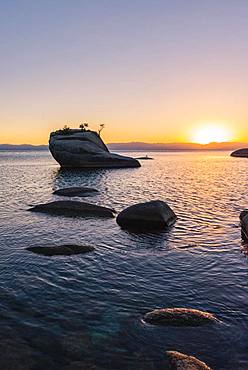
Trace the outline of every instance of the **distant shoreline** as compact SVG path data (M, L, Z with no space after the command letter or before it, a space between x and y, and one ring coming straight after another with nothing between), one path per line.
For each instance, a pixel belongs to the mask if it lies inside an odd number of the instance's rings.
M111 143L107 144L110 151L123 151L130 152L134 151L139 152L167 152L190 151L231 151L242 148L248 147L247 143L230 142L220 143L210 143L205 145L192 143L153 143L133 142L128 143ZM18 145L12 144L0 144L0 151L48 151L49 149L48 145L40 145L22 144Z

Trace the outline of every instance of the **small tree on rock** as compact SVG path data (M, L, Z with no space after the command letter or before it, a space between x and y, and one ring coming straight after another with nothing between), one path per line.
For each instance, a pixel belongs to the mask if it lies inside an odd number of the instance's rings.
M79 128L83 131L87 131L88 127L89 127L88 123L84 123L80 124Z
M100 137L101 132L105 127L105 125L103 124L101 124L100 123L98 133Z

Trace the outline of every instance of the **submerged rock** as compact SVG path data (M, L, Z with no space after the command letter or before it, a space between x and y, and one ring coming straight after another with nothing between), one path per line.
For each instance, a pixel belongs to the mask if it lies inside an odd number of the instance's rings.
M115 211L112 209L88 203L76 201L55 201L48 203L35 205L35 206L29 209L29 211L36 212L40 212L45 213L62 215L69 216L73 216L88 217L92 216L97 217L114 217Z
M241 231L242 239L246 241L248 241L248 210L245 210L241 212L240 217Z
M186 355L182 353L175 351L166 351L167 356L169 357L170 367L171 370L211 370L211 368L209 367L203 362L199 360L195 357Z
M125 209L119 213L116 220L119 226L123 228L132 229L148 230L152 230L163 229L170 226L174 223L176 219L176 215L168 205L165 202L158 200L148 202L136 204Z
M79 197L84 197L90 195L97 194L98 192L99 191L93 188L81 187L69 187L71 188L67 188L59 189L53 192L53 194L61 196L65 196L72 197L76 196Z
M230 156L235 157L241 157L248 158L248 148L243 148L241 149L236 150L230 154L232 155Z
M147 156L138 157L135 159L140 160L152 160L155 158L150 157L146 155Z
M156 325L179 326L199 326L218 321L216 317L210 313L194 309L180 308L167 308L163 309L157 309L148 313L144 317L144 321L148 323Z
M67 244L69 245L51 246L35 246L26 248L27 250L32 252L38 254L46 256L63 255L71 255L85 253L93 251L95 249L93 246L85 245L73 245Z
M50 135L49 144L49 148L54 159L60 164L62 168L111 168L134 167L140 167L140 163L136 159L116 154L110 153L107 147L97 133L89 130L85 131L78 129L69 129L65 130L60 130L56 132L52 132Z

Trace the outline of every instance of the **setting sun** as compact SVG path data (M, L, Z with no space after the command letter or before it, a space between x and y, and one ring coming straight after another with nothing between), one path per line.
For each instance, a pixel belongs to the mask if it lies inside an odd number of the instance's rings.
M207 144L213 142L217 142L217 143L230 141L232 139L230 133L227 128L220 126L217 124L213 124L209 125L206 125L195 131L192 137L193 142L201 144Z

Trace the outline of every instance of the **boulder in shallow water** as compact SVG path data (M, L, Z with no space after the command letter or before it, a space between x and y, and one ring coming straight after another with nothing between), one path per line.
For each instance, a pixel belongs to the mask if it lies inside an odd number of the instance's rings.
M88 203L76 201L66 201L56 201L48 203L36 205L28 210L34 212L39 212L67 216L93 217L109 217L113 218L115 211L112 209Z
M168 205L165 202L158 200L142 203L136 204L125 209L119 213L116 220L119 226L123 228L130 229L138 229L143 231L160 230L170 226L174 223L176 219L176 215Z
M152 160L155 158L150 157L146 155L147 156L138 157L135 159L140 160Z
M211 370L211 368L209 367L203 362L199 360L195 357L186 355L182 353L175 351L166 351L167 356L169 357L170 367L171 370Z
M194 309L182 308L166 308L162 309L156 309L148 313L144 317L144 321L148 323L156 325L177 326L199 326L211 323L218 321L216 317L212 314L207 312Z
M93 246L85 245L77 245L65 244L67 245L53 246L38 246L28 247L27 250L32 252L38 254L46 256L65 255L71 255L85 253L93 251L95 249Z
M235 157L239 157L248 158L248 148L243 148L241 149L236 150L230 154L232 155L230 156Z
M76 197L85 197L90 195L94 195L98 193L98 190L94 189L95 188L81 187L69 187L71 188L67 188L59 189L53 192L53 194L61 196Z
M241 230L242 238L243 240L248 241L248 210L245 210L241 212L240 217Z
M136 159L129 157L116 154L110 153L107 147L102 140L98 133L90 130L85 131L78 129L70 129L66 130L59 130L50 134L49 144L49 148L52 155L62 168L117 168L140 167L140 163Z

